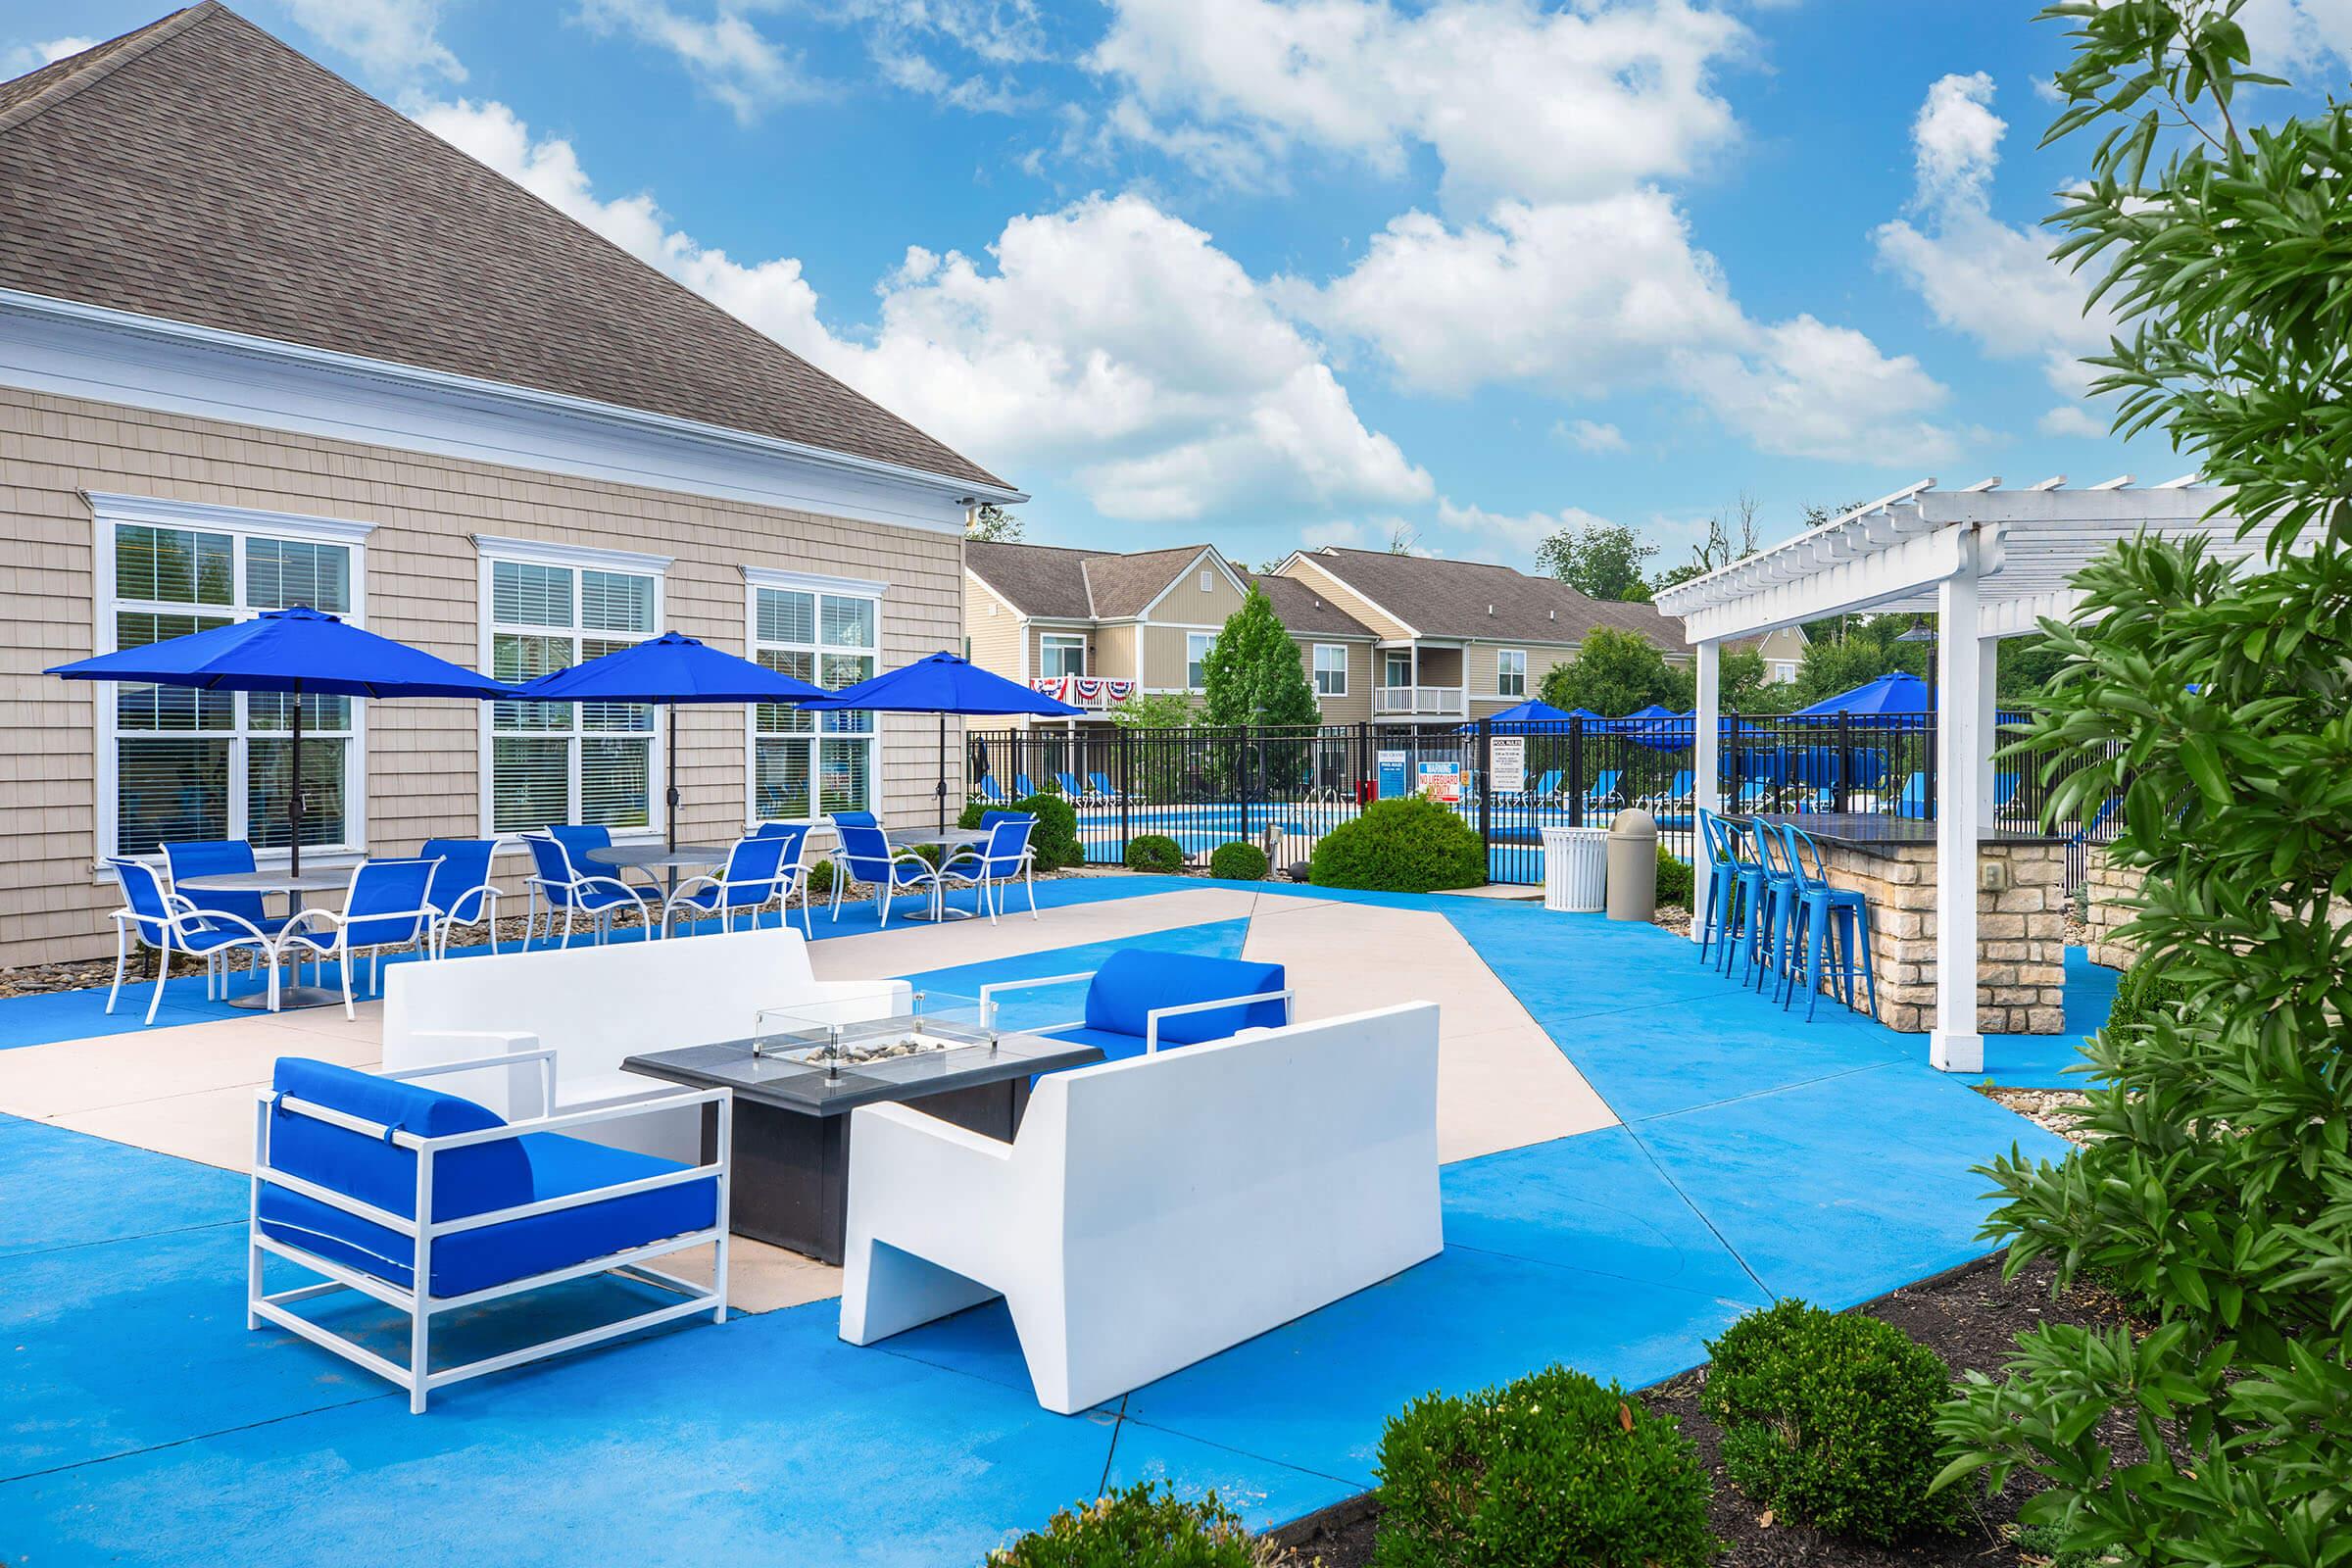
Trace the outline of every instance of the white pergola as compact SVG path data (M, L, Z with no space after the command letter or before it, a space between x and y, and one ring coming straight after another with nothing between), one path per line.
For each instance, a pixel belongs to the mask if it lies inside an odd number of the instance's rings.
M1984 1041L1977 1028L1979 834L1993 823L1994 657L1998 639L2034 632L2042 617L2070 620L2082 607L2073 576L2097 550L2139 533L2207 536L2212 554L2231 560L2260 549L2259 539L2240 544L2230 517L2207 517L2224 494L2190 475L2154 488L2132 488L2129 475L2087 489L2066 490L2063 475L2022 490L2003 490L1997 477L1957 491L1938 491L1931 478L1860 507L1797 536L1657 595L1658 610L1684 618L1687 640L1696 648L1697 703L1694 766L1699 806L1719 809L1719 656L1722 643L1850 611L1935 612L1939 618L1936 658L1940 717L1936 729L1936 1003L1929 1052L1932 1064L1947 1071L1981 1072ZM1708 879L1700 877L1694 937L1703 927Z

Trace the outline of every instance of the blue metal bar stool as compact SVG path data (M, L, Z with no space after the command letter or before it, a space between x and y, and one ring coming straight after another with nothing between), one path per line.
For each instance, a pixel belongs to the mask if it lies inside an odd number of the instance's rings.
M1742 858L1742 848L1760 855L1755 849L1760 830L1722 819L1720 827L1734 863L1734 899L1728 913L1729 921L1718 967L1726 975L1742 943L1747 943L1751 962L1755 944L1761 937L1760 923L1766 896L1766 869L1760 858ZM1747 971L1743 961L1740 974L1743 982Z
M1752 830L1763 874L1755 924L1756 937L1750 948L1749 961L1756 969L1755 988L1761 993L1766 979L1786 976L1791 969L1791 954L1798 929L1799 896L1803 878L1783 826L1758 822Z
M1706 869L1710 891L1700 934L1698 960L1705 963L1711 946L1728 940L1731 914L1737 896L1739 869L1736 858L1726 843L1730 829L1716 813L1702 808L1696 812L1697 827L1707 858Z
M1836 888L1827 880L1825 858L1810 835L1790 824L1782 827L1787 857L1798 870L1797 908L1804 928L1803 951L1804 983L1809 993L1807 1021L1813 1018L1820 995L1825 945L1836 942L1838 957L1832 960L1832 979L1842 977L1844 1002L1850 1010L1854 1004L1855 953L1858 947L1871 1016L1876 1019L1875 974L1871 947L1872 916L1869 902L1859 890ZM1788 1000L1792 1000L1795 968L1790 964Z

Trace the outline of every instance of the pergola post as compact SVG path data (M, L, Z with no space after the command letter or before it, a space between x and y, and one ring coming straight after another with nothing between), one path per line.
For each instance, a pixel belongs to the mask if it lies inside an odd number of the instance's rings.
M1720 642L1706 639L1695 644L1695 694L1693 751L1693 803L1696 810L1720 811L1719 773ZM1694 833L1692 850L1693 883L1691 941L1701 941L1706 930L1713 888L1704 840Z
M1988 769L1983 724L1988 682L1984 679L1990 643L1980 643L1979 605L1980 541L1975 528L1963 529L1958 568L1936 587L1939 632L1936 649L1940 711L1935 715L1938 795L1936 819L1937 886L1936 900L1936 1015L1930 1041L1931 1064L1943 1072L1982 1072L1984 1044L1978 1029L1978 838L1980 830L1980 780Z

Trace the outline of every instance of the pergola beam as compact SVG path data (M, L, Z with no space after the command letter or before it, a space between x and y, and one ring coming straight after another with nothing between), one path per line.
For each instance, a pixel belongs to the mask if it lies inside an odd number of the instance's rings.
M1775 571L1736 600L1687 613L1686 636L1693 644L1744 637L1864 607L1894 596L1930 587L1960 569L1960 530L1923 525L1916 531L1897 534L1889 545L1804 571Z

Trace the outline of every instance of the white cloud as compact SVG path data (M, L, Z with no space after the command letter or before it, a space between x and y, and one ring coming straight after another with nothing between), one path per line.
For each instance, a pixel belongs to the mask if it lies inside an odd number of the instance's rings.
M1584 451L1599 454L1625 453L1631 449L1617 424L1585 419L1555 423L1554 434Z
M2250 0L2235 18L2245 31L2256 69L2292 73L2295 69L2326 70L2352 58L2352 0Z
M1946 393L1910 356L1885 357L1864 334L1804 317L1769 326L1751 320L1732 296L1714 258L1694 248L1671 197L1646 189L1592 202L1537 206L1504 202L1485 221L1454 226L1416 212L1391 222L1352 270L1321 288L1286 279L1282 296L1329 334L1373 348L1408 388L1455 394L1497 381L1533 384L1578 399L1642 388L1664 389L1696 401L1764 452L1895 465L1931 460L1953 449L1955 437L1927 417Z
M303 27L336 51L356 61L367 74L379 82L404 82L427 76L463 82L468 74L460 60L436 37L443 0L283 0L286 8Z
M1880 260L1918 292L1937 323L1968 336L1995 358L2038 360L2051 388L2069 399L2080 398L2089 377L2079 357L2105 347L2114 321L2103 308L2085 314L2086 280L2048 259L2051 242L2035 232L2000 222L1990 212L1990 186L2006 125L1990 109L1995 87L1989 75L1946 75L1932 85L1913 126L1917 181L1913 207L1919 222L1904 219L1883 223L1873 236Z
M808 75L797 56L777 46L735 9L723 4L707 19L686 16L662 0L581 0L579 19L601 33L623 32L674 54L700 87L732 110L739 121L748 123L776 103L821 96L827 90Z
M1475 536L1491 553L1494 541L1500 540L1523 556L1529 556L1544 540L1563 528L1578 531L1594 524L1606 524L1611 520L1582 508L1571 506L1555 512L1536 512L1515 514L1494 513L1474 505L1459 505L1442 496L1437 512L1440 525Z
M12 46L0 53L0 69L8 76L18 75L93 47L101 40L89 37L70 35Z
M1504 194L1535 200L1580 199L1621 190L1641 180L1690 173L1736 136L1735 116L1711 84L1716 67L1746 52L1750 35L1736 18L1684 0L1589 0L1558 10L1527 0L1443 0L1409 9L1391 0L1112 0L1113 22L1085 64L1121 84L1130 107L1129 129L1182 156L1178 127L1252 142L1272 159L1300 147L1361 160L1383 172L1401 173L1416 144L1435 150L1449 193L1480 202ZM1206 162L1209 173L1230 173L1230 155Z
M1088 198L1054 213L1013 218L983 258L914 249L880 286L880 325L869 334L837 334L821 320L818 296L794 258L745 265L672 227L648 194L601 200L567 141L531 138L526 126L502 103L439 105L418 117L427 127L939 437L1000 469L1031 465L1068 469L1102 515L1146 519L1195 518L1227 502L1275 500L1316 506L1402 505L1427 500L1434 487L1389 438L1365 427L1337 377L1255 279L1201 232L1135 195Z
M2104 440L2111 434L2108 423L2093 416L2079 405L2065 404L2053 408L2040 416L2036 427L2045 435Z

